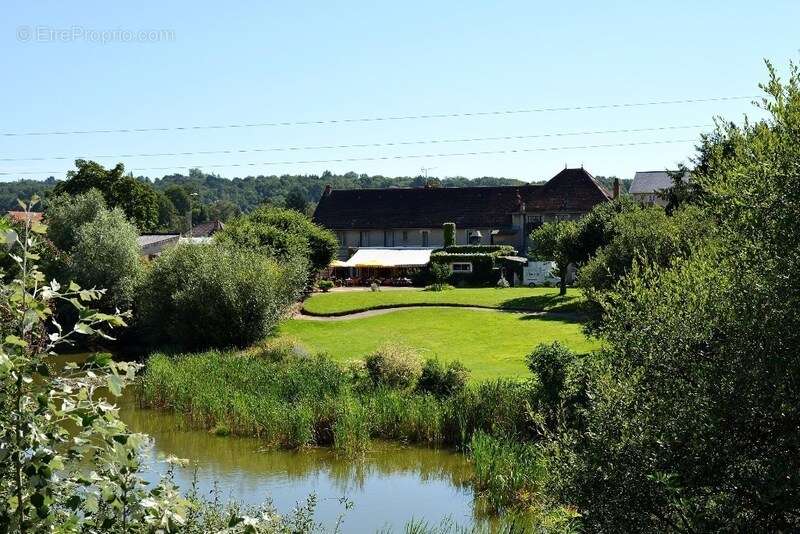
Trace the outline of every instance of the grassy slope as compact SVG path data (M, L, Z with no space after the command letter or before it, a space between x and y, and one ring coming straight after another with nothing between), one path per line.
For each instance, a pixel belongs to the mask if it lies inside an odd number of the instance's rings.
M503 313L452 308L400 310L391 313L360 319L337 321L288 320L280 325L280 334L296 340L312 352L325 351L335 360L344 361L361 358L385 342L398 342L420 349L425 357L436 357L446 361L459 358L471 371L473 380L528 375L523 358L539 343L559 340L577 352L586 352L598 348L598 343L583 336L580 323L559 318L530 316L523 313Z
M575 311L583 296L578 289L569 289L566 297L559 297L557 288L509 288L505 289L487 288L470 288L437 292L425 291L420 289L400 290L390 290L374 292L368 290L314 294L304 302L303 309L308 313L316 315L333 315L378 308L402 305L435 304L450 304L511 309L522 309L530 311Z

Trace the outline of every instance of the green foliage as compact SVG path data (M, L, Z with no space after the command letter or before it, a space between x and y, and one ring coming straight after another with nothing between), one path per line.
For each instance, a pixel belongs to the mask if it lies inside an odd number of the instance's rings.
M560 279L560 294L565 296L567 280L568 266L580 259L581 253L578 243L578 224L574 221L547 222L533 231L530 235L531 247L529 252L532 257L541 261L555 261Z
M368 375L374 385L403 389L413 386L419 378L422 371L421 360L419 354L411 348L395 344L385 344L372 353L366 356L365 365Z
M138 282L142 274L142 266L136 228L128 222L121 210L115 209L111 211L104 210L98 213L94 219L80 226L75 235L75 245L71 251L69 269L73 278L85 286L108 288L109 293L108 304L121 309L127 308L131 306Z
M459 361L455 360L451 361L444 365L437 359L430 358L425 361L419 378L417 384L417 391L433 394L438 397L447 397L464 391L469 380L470 371Z
M492 285L495 281L497 275L495 267L495 263L498 256L494 253L453 253L441 251L443 252L435 252L431 254L431 269L434 269L436 265L441 265L448 271L449 275L448 279L457 284L484 285ZM472 273L449 273L450 269L449 264L454 262L468 262L472 264Z
M445 249L456 245L456 227L455 223L449 222L443 224L443 242Z
M334 283L330 280L324 280L324 279L319 281L317 285L320 290L327 293L328 292L334 287Z
M292 210L263 206L249 214L230 221L217 236L218 241L223 244L261 250L282 261L299 258L307 260L309 280L314 280L318 272L327 267L338 250L338 243L334 234L310 221L307 216Z
M188 502L179 495L170 480L164 480L149 491L138 473L140 466L139 449L146 444L146 436L131 433L118 418L116 409L109 403L108 395L119 396L123 387L132 380L138 365L112 361L108 354L98 354L89 358L82 367L72 364L54 377L46 358L55 354L56 348L85 336L107 337L108 327L123 327L128 313L103 314L90 308L102 297L103 290L82 288L73 282L64 287L54 280L48 284L37 265L39 247L46 227L39 223L27 222L19 236L10 242L18 268L18 277L2 284L0 291L1 327L3 336L0 355L0 527L7 532L73 531L143 532L161 528L176 529L188 507ZM53 305L58 302L69 303L79 312L79 319L71 328L64 328L53 320Z
M621 213L613 219L614 231L607 244L599 249L596 253L579 271L578 283L581 287L592 290L589 294L592 300L597 292L609 290L636 265L654 265L666 267L683 258L689 257L694 249L713 233L712 223L704 212L697 207L688 206L669 217L661 207L655 206Z
M496 256L504 256L516 254L516 250L511 245L453 245L434 252L445 252L455 254L492 254Z
M715 223L713 237L688 238L694 250L665 264L635 262L623 279L598 297L603 314L604 360L606 367L591 380L589 408L583 413L583 429L565 429L548 450L553 492L585 512L586 528L591 531L666 532L786 532L800 529L800 483L798 472L800 401L796 380L800 372L797 348L800 344L800 233L796 217L800 202L800 75L793 65L789 80L782 84L772 70L762 105L768 118L744 125L721 124L704 139L693 175L703 192L699 208L681 207L673 218L693 212Z
M285 199L285 206L287 209L291 209L305 215L308 209L308 201L300 188L296 187L289 191L289 192Z
M80 195L94 189L101 192L109 208L119 207L141 232L145 233L155 230L159 223L159 198L155 191L150 184L136 179L129 175L124 175L124 167L122 163L118 163L113 169L106 169L96 162L79 159L74 162L78 170L68 172L66 181L56 183L54 190L56 194Z
M106 204L101 192L96 189L90 189L85 193L73 196L66 194L57 195L49 200L45 214L48 226L48 237L57 248L69 253L76 244L76 233L83 224L94 220L98 215L106 209Z
M271 332L284 312L299 296L305 283L305 264L296 260L279 263L262 254L238 248L227 248L211 245L187 245L171 247L155 260L144 278L137 300L138 315L148 336L162 343L172 343L184 347L210 347L243 346L256 342Z
M440 287L444 286L448 281L450 277L450 270L447 264L435 262L430 265L430 275L434 285Z

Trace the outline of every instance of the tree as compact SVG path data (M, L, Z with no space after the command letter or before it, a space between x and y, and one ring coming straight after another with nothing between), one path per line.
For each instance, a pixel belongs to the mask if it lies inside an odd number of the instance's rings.
M573 221L560 221L546 223L533 231L529 237L532 245L530 253L533 257L541 261L554 261L560 281L560 295L566 295L567 274L569 265L579 259L579 252L577 246L577 224Z
M681 164L677 171L667 171L673 183L671 187L661 193L661 197L667 201L666 210L668 214L671 214L681 206L687 204L696 204L700 202L703 194L702 188L692 177L691 173L685 165Z
M219 348L233 346L244 347L262 339L271 333L287 309L300 295L306 284L306 264L302 258L292 258L279 262L255 250L214 245L195 245L183 244L169 249L156 259L141 284L137 300L137 308L145 336L162 344L166 341L186 349Z
M444 249L445 248L456 245L456 227L455 223L449 222L443 224Z
M64 529L72 531L127 531L136 524L140 530L155 529L160 522L185 508L187 502L176 494L174 484L160 483L149 492L139 474L139 450L146 440L144 436L131 433L110 406L100 388L107 386L111 395L119 396L122 388L133 379L137 364L112 361L109 355L91 356L82 369L70 364L58 378L52 376L46 359L60 346L87 335L106 337L106 327L123 327L129 314L102 314L90 308L101 297L103 289L83 289L73 282L64 287L54 280L47 283L36 265L36 254L46 227L30 220L11 243L18 265L19 277L0 287L3 341L0 353L0 442L0 525L7 531L26 533ZM52 319L52 305L57 302L69 303L81 312L75 326L64 328ZM86 477L87 467L93 463L92 477Z
M185 188L177 185L171 185L164 189L164 193L173 205L177 213L184 216L189 210L191 206L191 201L188 193Z
M300 213L307 214L308 202L303 192L297 186L290 191L285 200L285 207L288 209L292 209Z
M76 232L75 245L71 250L70 271L74 280L87 287L100 287L107 288L108 294L104 301L113 308L125 309L131 307L137 284L142 272L138 234L135 227L126 219L124 213L117 207L113 210L103 210L92 220L81 225Z
M49 200L45 214L48 225L48 236L55 246L66 252L71 251L76 242L76 233L82 225L95 219L100 213L106 209L106 203L101 192L95 187L82 194L72 195L63 193L54 197Z
M338 250L338 241L333 233L315 224L306 216L292 210L264 206L251 213L230 221L217 235L217 239L220 243L252 249L258 249L277 259L286 260L301 256L308 264L309 282L313 283L319 271L327 267Z
M74 162L78 170L67 172L67 180L57 183L54 189L55 194L62 194L77 195L85 193L92 189L96 189L101 192L108 206L112 208L120 207L131 221L138 227L141 232L149 232L154 230L158 227L159 219L159 203L157 194L148 183L138 180L129 175L124 175L124 167L122 163L118 163L113 169L106 169L96 162L79 159Z
M741 125L721 124L703 139L694 178L704 192L700 207L682 206L676 213L701 210L716 229L693 244L691 253L667 265L637 264L615 286L601 294L603 351L599 356L609 369L592 377L583 430L565 428L548 451L552 491L583 513L586 531L607 532L784 532L800 530L800 432L800 389L796 386L800 370L800 228L796 222L800 206L800 72L791 64L789 81L782 83L772 68L761 105L767 118Z

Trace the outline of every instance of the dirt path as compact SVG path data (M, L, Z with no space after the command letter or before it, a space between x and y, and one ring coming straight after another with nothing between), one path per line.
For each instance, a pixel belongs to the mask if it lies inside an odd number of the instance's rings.
M334 316L321 316L305 314L301 311L295 312L292 317L295 319L315 321L340 321L365 318L375 316L396 312L402 310L427 309L458 309L473 310L487 312L512 313L531 315L568 315L547 312L504 309L470 306L461 306L445 305L441 306L431 305L422 305L418 306L400 306L375 309Z

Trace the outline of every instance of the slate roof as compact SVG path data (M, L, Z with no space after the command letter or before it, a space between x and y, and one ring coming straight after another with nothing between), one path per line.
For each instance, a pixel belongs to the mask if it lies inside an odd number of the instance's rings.
M629 194L650 194L673 187L673 182L667 171L640 171L635 173L634 178L629 190Z
M212 236L215 232L224 228L224 224L220 221L215 220L193 225L191 232L193 237L208 237Z
M478 227L502 228L511 226L511 214L519 212L524 208L527 212L588 212L593 206L610 198L609 194L584 168L563 170L546 183L517 186L432 188L346 189L334 189L322 196L314 213L314 221L330 229L434 228L451 221L461 228Z

